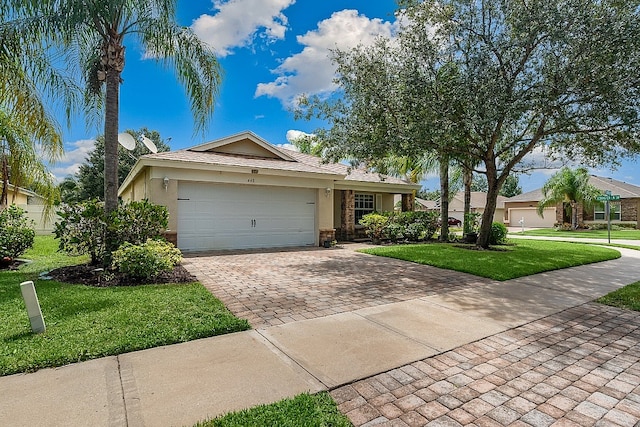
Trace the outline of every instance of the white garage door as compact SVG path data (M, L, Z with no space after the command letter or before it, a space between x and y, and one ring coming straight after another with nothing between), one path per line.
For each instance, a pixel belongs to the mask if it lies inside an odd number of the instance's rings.
M315 205L316 191L312 189L281 187L272 187L190 182L180 183L178 189L178 247L184 251L193 251L217 249L239 249L315 245Z
M520 227L521 225L519 221L524 218L524 227L539 228L552 228L556 221L556 207L544 208L543 217L538 216L536 208L509 208L509 226L514 227Z

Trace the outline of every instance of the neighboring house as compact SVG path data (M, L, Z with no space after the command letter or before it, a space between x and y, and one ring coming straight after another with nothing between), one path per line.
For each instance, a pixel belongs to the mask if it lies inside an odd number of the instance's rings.
M45 209L43 197L29 190L19 187L16 189L14 185L8 183L8 203L20 207L25 211L27 218L32 219L35 224L35 230L37 234L50 234L53 230L53 224L58 218L51 218L47 219L43 214ZM2 189L2 183L0 183L0 192Z
M464 192L457 192L449 203L449 216L464 222ZM485 209L487 194L483 192L471 192L470 211L476 213L483 214ZM416 198L416 210L435 211L439 212L440 208L440 201L433 201ZM503 222L505 211L504 209L505 201L509 199L502 196L498 196L496 210L494 214L494 222Z
M28 205L43 205L43 197L29 190L20 187L16 188L13 184L8 184L7 188L8 196L8 203L17 205L22 207ZM2 190L2 184L0 181L0 193Z
M537 204L543 198L541 188L510 198L506 204L508 225L516 227L522 225L518 222L524 217L524 227L552 227L558 223L571 223L570 214L563 204L545 209L544 218L540 218L537 214ZM631 224L637 227L640 216L640 187L613 179L591 175L589 179L589 183L604 193L609 190L614 195L620 195L620 201L610 202L612 224ZM578 214L578 224L602 223L607 221L604 203L597 202L590 208L584 208L580 203Z
M413 193L421 185L410 184L396 178L351 168L342 164L323 164L320 158L273 146L251 132L245 132L187 149L141 156L121 186L118 194L125 200L149 199L153 203L165 205L169 212L168 238L184 251L322 245L326 240L355 238L359 219L369 212L394 210L394 194L401 194L405 208L413 205Z
M537 210L538 202L543 198L541 189L537 189L532 191L511 197L505 203L505 224L511 227L549 228L554 226L556 221L557 207L552 207L545 208L542 217L538 215Z

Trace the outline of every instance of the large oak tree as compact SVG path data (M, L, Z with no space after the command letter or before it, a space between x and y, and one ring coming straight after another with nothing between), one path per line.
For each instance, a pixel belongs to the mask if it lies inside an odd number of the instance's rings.
M327 120L331 127L315 132L324 145L326 156L335 159L348 157L370 162L390 155L419 156L430 150L466 163L469 168L487 175L488 195L478 239L478 246L488 247L492 220L499 192L511 172L526 162L526 155L543 146L566 157L595 164L615 161L621 155L636 153L639 145L636 136L640 127L640 24L637 1L536 0L527 2L496 0L426 0L401 2L402 10L398 14L403 26L394 40L381 40L372 46L333 52L338 71L336 80L342 90L341 96L327 100L313 99L300 105L308 114Z

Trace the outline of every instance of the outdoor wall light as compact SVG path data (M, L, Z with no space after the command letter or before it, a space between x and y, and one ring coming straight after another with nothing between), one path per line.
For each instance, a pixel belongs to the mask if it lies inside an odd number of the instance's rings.
M169 181L169 177L165 176L163 179L163 183L165 191L168 189Z
M329 195L331 192L332 191L331 188L327 187L326 189L325 187L325 195L328 196L329 196Z

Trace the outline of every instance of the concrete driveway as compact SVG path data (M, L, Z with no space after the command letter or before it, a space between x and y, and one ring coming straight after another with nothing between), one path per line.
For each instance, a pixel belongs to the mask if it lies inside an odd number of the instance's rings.
M348 244L341 248L310 248L268 252L263 251L221 252L191 255L184 260L183 265L237 316L248 320L254 328L271 326L409 300L487 285L493 281L462 273L359 253L354 250L365 245Z

